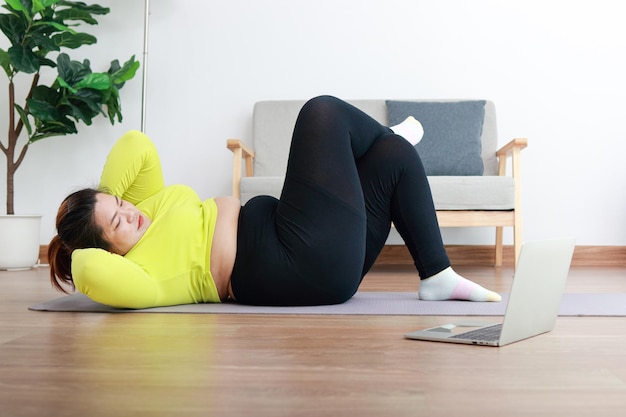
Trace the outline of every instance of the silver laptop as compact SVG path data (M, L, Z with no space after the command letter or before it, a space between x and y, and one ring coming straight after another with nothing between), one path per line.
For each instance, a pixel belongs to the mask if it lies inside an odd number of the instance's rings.
M515 274L504 319L500 324L487 322L463 321L405 334L406 338L420 340L491 346L502 346L548 332L553 329L558 316L559 308L575 246L575 238L561 238L541 241L530 241L523 244L517 268Z

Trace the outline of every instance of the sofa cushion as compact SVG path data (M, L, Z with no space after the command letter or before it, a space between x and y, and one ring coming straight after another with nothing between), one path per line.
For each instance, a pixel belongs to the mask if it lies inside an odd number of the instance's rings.
M412 115L423 124L424 132L424 137L416 146L428 176L459 176L482 175L484 170L483 161L481 155L481 138L485 113L485 101L427 102L418 102L387 100L388 124L391 126L400 123L407 117Z
M261 177L253 176L251 177L242 177L240 184L240 199L242 204L244 204L252 198L259 195L267 195L279 198L282 191L284 180L284 176L269 176Z
M513 177L509 176L428 176L434 203L437 210L513 210L515 206L515 185Z
M514 179L509 176L432 176L427 178L430 185L434 203L437 210L512 210L514 206L515 190ZM274 176L272 177L244 177L241 181L241 202L245 203L256 195L269 195L279 198L284 180L283 176Z

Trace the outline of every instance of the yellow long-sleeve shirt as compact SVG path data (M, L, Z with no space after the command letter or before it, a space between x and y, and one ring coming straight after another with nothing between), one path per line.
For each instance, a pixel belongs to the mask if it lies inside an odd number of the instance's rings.
M76 250L72 253L72 273L76 289L95 301L115 307L130 308L143 308L170 305L206 302L221 302L210 270L210 254L217 214L217 208L213 199L202 201L190 187L179 185L165 187L159 158L155 147L148 137L137 131L130 131L119 139L109 154L104 167L99 188L132 203L153 221L137 244L124 256L93 248Z

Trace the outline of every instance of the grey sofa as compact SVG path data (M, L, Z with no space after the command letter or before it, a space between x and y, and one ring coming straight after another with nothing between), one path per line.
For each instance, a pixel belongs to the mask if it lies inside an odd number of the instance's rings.
M521 247L520 172L520 151L527 146L527 139L514 139L498 150L495 107L492 101L443 100L429 100L391 101L381 100L348 100L354 105L385 125L394 125L403 119L407 110L424 124L425 136L417 148L425 163L440 227L455 227L495 226L496 232L494 262L496 266L502 265L503 251L503 226L514 227L514 264L516 265ZM278 197L281 191L293 127L298 113L305 100L286 100L282 101L261 101L254 104L252 137L248 144L238 139L227 139L227 146L233 153L233 195L241 199L243 204L254 196L264 194ZM467 161L471 161L472 155L457 151L469 147L475 155L468 172L454 172ZM512 160L511 175L507 175L506 161L509 156ZM474 141L469 145L465 144L469 131L473 131ZM429 157L429 152L439 153L433 157ZM449 166L441 168L436 165L441 163ZM471 124L463 124L465 119Z

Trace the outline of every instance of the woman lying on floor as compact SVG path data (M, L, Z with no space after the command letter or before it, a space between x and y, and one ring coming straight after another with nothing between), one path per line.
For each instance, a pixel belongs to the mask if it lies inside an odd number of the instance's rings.
M132 131L120 138L108 156L98 190L85 189L69 195L60 206L56 223L58 234L50 241L49 256L52 283L58 290L65 291L63 284L68 284L97 302L117 307L139 308L230 300L245 304L282 306L293 305L317 305L343 303L355 294L361 281L383 248L393 222L409 249L421 279L419 298L425 300L458 299L476 301L500 301L500 296L460 276L452 269L442 241L430 190L422 164L413 144L421 138L421 126L412 118L393 128L385 127L358 109L334 97L324 96L311 99L302 109L295 124L284 185L280 199L267 196L256 197L242 206L238 200L230 197L219 197L202 201L189 187L178 185L165 187L158 155L152 142L140 132Z

